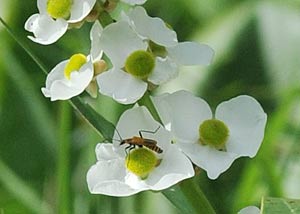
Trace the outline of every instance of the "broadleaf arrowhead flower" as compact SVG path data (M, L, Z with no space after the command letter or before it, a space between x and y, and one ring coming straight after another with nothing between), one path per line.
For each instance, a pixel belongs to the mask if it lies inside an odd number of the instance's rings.
M194 176L194 170L190 160L173 145L171 143L170 133L162 127L159 123L154 120L148 110L144 107L135 107L124 112L120 118L116 128L120 134L115 131L113 144L107 143L98 144L96 148L97 163L90 168L87 174L87 181L90 192L94 194L101 194L113 196L129 196L145 190L153 190L158 191L169 187L184 179ZM120 141L124 139L129 139L139 135L140 130L149 131L157 130L153 133L149 133L143 132L142 138L156 141L158 147L163 150L160 154L144 146L131 149L126 148L129 144L120 145Z
M35 42L40 44L47 45L51 44L55 42L64 35L68 28L68 25L72 23L76 23L81 21L90 13L94 6L97 0L37 0L37 4L39 12L29 17L24 26L27 31L32 32L35 36L28 36L28 38Z
M262 143L267 117L259 103L253 98L249 96L243 95L222 103L217 106L214 116L208 104L202 99L197 97L186 91L179 91L172 94L168 94L158 97L154 97L153 99L160 115L164 123L173 134L173 140L178 147L189 157L194 164L207 171L209 179L215 179L223 172L228 169L234 160L243 156L254 157Z
M213 56L213 51L209 46L199 44L192 42L188 42L178 43L176 33L165 24L161 19L149 17L143 8L138 6L133 9L128 15L123 14L123 19L106 27L100 37L99 42L104 52L111 60L113 67L108 71L98 76L97 80L100 92L105 95L109 96L121 103L126 104L134 103L143 96L150 83L156 85L163 84L178 75L178 65L182 64L184 65L209 64Z
M99 62L101 58L103 53L99 45L95 44L95 40L94 37L99 35L102 31L102 27L98 21L96 21L93 26L90 33L91 43L91 54L87 56L80 54L74 54L70 59L62 61L53 68L47 76L46 81L46 86L41 89L45 97L50 97L51 101L60 100L64 100L69 99L82 93L89 85L97 73L94 68L94 63Z

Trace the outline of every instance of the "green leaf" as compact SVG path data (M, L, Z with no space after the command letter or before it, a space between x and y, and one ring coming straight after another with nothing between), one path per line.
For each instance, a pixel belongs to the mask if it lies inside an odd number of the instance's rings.
M97 133L104 137L104 139L111 141L114 133L115 126L101 115L94 110L89 104L84 102L80 97L75 97L70 100L71 105L81 114L86 121L87 122L94 128Z
M210 214L214 214L216 213L211 205L198 185L196 184L195 183L193 178L182 181L179 185L176 185L166 190L162 191L165 197L169 199L172 204L178 209L180 210L180 213L185 214L196 214L201 213Z
M53 213L52 209L51 208L46 202L42 201L36 192L26 183L17 176L0 158L0 183L16 197L21 202L27 207L32 210L33 213Z
M293 214L300 213L300 200L287 199L281 198L273 198L267 197L269 198L264 198L262 199L261 210L261 214Z

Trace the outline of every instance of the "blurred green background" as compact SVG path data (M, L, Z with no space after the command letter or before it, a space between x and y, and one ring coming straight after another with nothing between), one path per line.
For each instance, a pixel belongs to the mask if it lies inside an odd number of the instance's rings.
M236 0L148 0L145 6L150 16L159 16L174 27L180 41L192 40L208 44L215 50L216 54L212 65L207 67L184 67L178 78L160 88L156 93L171 92L181 89L189 90L206 99L214 108L222 101L241 94L248 94L258 99L269 116L264 141L257 156L253 159L243 158L236 160L232 166L215 181L209 180L203 171L195 178L218 213L225 214L235 213L242 208L249 205L259 205L262 196L300 198L300 35L300 0L250 0L246 1ZM179 213L169 201L160 193L144 192L131 197L117 198L98 195L91 195L88 191L85 176L90 166L95 163L94 146L103 139L65 102L51 102L42 95L40 89L45 83L45 76L41 70L0 25L0 214L21 213L73 213L77 214L94 213L112 214L123 213L129 214L134 213L148 214L157 212L164 213ZM89 54L89 31L92 23L86 23L81 30L71 30L55 44L48 46L35 44L26 38L28 34L23 27L26 20L30 15L37 12L36 1L0 0L0 15L16 33L42 61L49 70L62 60L78 52ZM107 97L99 96L97 100L86 97L96 110L115 123L121 113L126 107L117 104Z

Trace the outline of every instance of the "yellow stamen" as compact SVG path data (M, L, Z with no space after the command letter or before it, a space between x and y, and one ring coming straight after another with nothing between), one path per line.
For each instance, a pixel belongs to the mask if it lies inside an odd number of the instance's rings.
M67 79L70 80L71 76L71 73L74 71L78 71L87 61L87 59L85 55L81 54L74 54L70 59L64 70L64 74Z
M66 19L69 18L71 10L71 8L73 1L71 0L48 0L47 3L47 11L50 16L56 19L58 18L62 18Z

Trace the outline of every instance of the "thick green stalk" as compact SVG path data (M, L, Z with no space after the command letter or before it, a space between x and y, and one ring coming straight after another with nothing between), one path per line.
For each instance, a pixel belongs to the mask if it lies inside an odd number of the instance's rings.
M62 101L60 102L59 123L59 137L58 144L59 150L58 148L59 153L58 158L58 167L57 171L58 175L58 204L59 214L68 214L72 213L71 192L70 183L71 185L70 170L71 142L70 138L71 134L71 108L68 102Z

